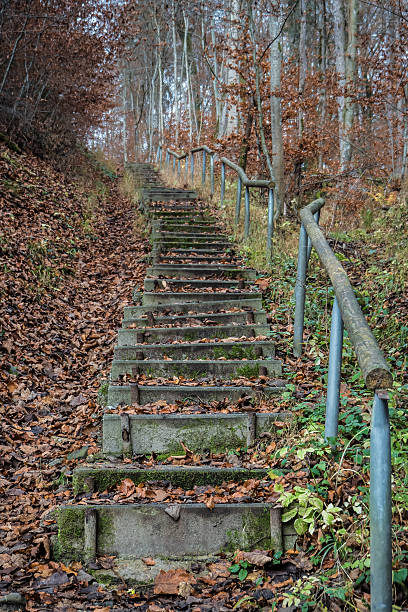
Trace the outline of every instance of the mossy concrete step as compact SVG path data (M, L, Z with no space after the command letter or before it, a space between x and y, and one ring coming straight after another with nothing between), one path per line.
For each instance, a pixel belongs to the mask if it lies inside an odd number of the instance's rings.
M225 313L212 313L162 316L154 316L151 312L149 318L142 319L139 317L147 315L142 314L132 319L125 318L122 324L122 328L128 328L137 324L138 327L148 327L152 324L191 324L193 321L198 323L206 321L216 324L224 325L232 322L236 323L247 324L253 323L258 324L266 324L267 322L265 311L251 311L244 310Z
M170 278L195 278L204 276L217 275L224 278L254 280L256 277L256 271L252 269L241 268L230 264L209 264L205 265L167 264L155 264L146 270L147 276L155 276L164 275Z
M204 211L196 214L191 211L180 211L177 213L163 211L153 212L146 211L145 215L154 228L156 224L161 223L165 225L169 224L175 227L180 224L184 225L193 226L197 224L210 228L214 227L219 222Z
M244 503L216 504L211 511L202 503L181 504L176 515L174 505L149 503L139 504L63 505L58 512L58 545L59 559L66 561L89 561L99 556L115 557L112 570L102 570L106 580L109 571L114 579L120 577L128 583L134 582L145 583L152 580L160 570L178 567L190 567L192 562L201 560L205 566L205 558L217 554L232 553L237 550L251 550L255 549L281 551L285 550L289 541L283 541L280 508L270 503ZM142 559L155 558L155 565L147 566Z
M259 298L248 298L239 300L217 300L205 302L181 302L168 305L155 305L153 309L151 305L133 305L124 307L124 319L135 319L149 312L158 313L163 312L167 314L174 312L187 313L191 312L202 313L209 313L214 310L227 310L232 308L245 309L257 311L262 310L262 300Z
M193 190L179 188L173 187L169 187L161 184L158 184L149 186L141 189L148 191L150 190L153 192L157 191L158 192L173 194L179 194L183 195L195 193L195 191Z
M126 374L135 376L139 374L155 377L165 376L169 377L180 376L190 379L211 378L219 378L230 379L242 376L248 378L257 377L261 375L273 378L282 374L281 362L277 360L211 360L206 361L200 360L114 360L112 364L110 377L112 381L119 381L121 376Z
M243 412L229 413L179 414L129 414L125 412L120 414L106 413L103 418L103 455L117 457L137 455L149 455L153 453L165 455L181 455L185 453L181 442L194 452L199 453L206 452L219 453L245 446L251 446L262 433L274 434L276 430L275 422L290 420L291 416L288 412L266 413Z
M222 325L192 326L167 328L163 327L156 328L148 327L144 327L140 329L120 329L118 332L118 346L129 346L146 342L153 343L168 340L194 341L203 338L234 338L264 336L270 333L270 325L254 324L245 325L239 324L237 325Z
M158 279L146 277L144 281L144 291L152 291L163 288L176 290L177 288L181 288L188 285L189 287L196 288L212 287L213 288L222 288L243 289L251 286L255 288L253 284L249 283L245 280L229 280L207 279L185 279L163 278Z
M194 240L183 239L181 240L176 240L166 241L162 240L153 242L152 251L172 251L180 248L184 250L191 251L201 250L204 245L208 244L208 247L204 250L208 253L215 253L222 254L233 248L232 243L227 241L211 242L212 243L202 242L198 242Z
M262 302L262 293L253 291L253 292L244 291L236 292L219 292L215 293L209 292L200 292L144 292L142 300L144 305L154 305L167 304L175 305L179 303L194 302L203 302L224 301L229 304L247 299L259 299L257 305L260 309Z
M213 217L205 210L197 211L192 209L176 210L162 210L150 208L146 212L148 217L153 220L159 220L163 219L167 221L175 219L181 222L185 219L191 220L193 222L202 222L215 223L218 221Z
M177 202L179 201L174 200L174 202L162 202L158 201L149 203L146 203L146 208L149 210L170 210L168 211L177 210L186 210L198 212L207 211L208 208L204 202L195 200L190 202L183 201ZM157 185L155 188L154 185L152 190L157 190Z
M131 346L115 347L115 359L122 360L163 359L164 356L178 360L206 358L213 359L241 359L254 360L260 357L271 358L275 357L275 344L271 341L253 341L221 342L206 343L196 342L181 344L139 344Z
M109 385L107 402L109 406L116 407L120 405L145 405L162 400L172 403L179 401L190 403L220 401L227 399L233 403L245 397L252 398L257 401L263 397L268 398L282 392L285 387L285 381L277 380L274 387L274 381L270 380L267 385L259 385L255 387L247 386L204 386L176 385L140 385L136 384L120 385Z
M141 204L144 210L149 217L154 213L158 212L177 213L182 213L183 216L188 215L192 216L205 215L210 215L207 206L201 206L200 203L195 200L191 202L167 203L169 202L145 202Z
M150 185L142 188L142 192L153 193L160 193L178 195L176 194L184 195L188 195L195 194L195 190L189 190L178 188L169 187L164 185L158 184Z
M190 248L186 249L187 248L177 248L171 249L173 253L178 256L191 255L205 255L218 253L220 256L227 255L231 255L234 251L234 243L229 243L230 247L228 248L228 252L221 252L216 248L211 247L194 249Z
M158 232L172 233L173 234L179 231L184 234L207 234L211 229L211 233L218 234L224 232L223 228L219 227L212 223L193 222L189 223L179 221L175 223L171 223L168 221L158 220L154 220L151 222L153 233Z
M218 237L206 238L199 236L167 236L155 234L152 234L152 240L153 246L168 245L174 245L174 248L193 248L192 244L198 248L204 248L218 249L225 245L233 247L232 242L226 238L223 234L219 234Z
M74 495L85 492L102 491L108 490L120 484L124 479L128 478L136 484L151 482L169 482L174 486L178 486L188 490L195 486L221 484L225 482L241 482L250 478L261 479L267 477L267 469L226 468L195 466L168 466L162 465L146 468L140 468L124 463L120 464L114 463L103 463L95 465L75 468L73 475L73 487Z
M198 242L203 242L206 244L212 242L218 242L228 240L224 234L216 233L210 233L206 230L205 232L201 233L195 232L197 233L191 232L189 233L173 231L163 231L161 230L152 232L152 236L153 240L158 241L173 241L171 240L179 241L190 240Z
M141 190L142 199L144 200L160 202L177 201L191 201L197 199L197 193L193 191L172 190L153 186L150 186Z
M182 201L191 202L197 199L197 193L181 194L172 194L156 191L154 191L150 193L142 193L141 198L142 203L145 205L149 203L157 203L177 201ZM179 207L180 210L185 210L185 208Z
M176 234L180 232L180 233L189 235L204 234L218 235L224 232L225 228L216 223L203 223L194 219L192 219L190 223L183 222L179 219L176 221L165 221L162 219L155 219L150 222L154 233Z
M245 265L243 259L231 253L215 254L210 254L206 255L202 254L197 255L193 252L189 252L183 255L178 253L174 254L170 252L164 253L156 252L152 254L152 265L188 265L192 267L198 266L210 265L212 266L225 265L237 267Z

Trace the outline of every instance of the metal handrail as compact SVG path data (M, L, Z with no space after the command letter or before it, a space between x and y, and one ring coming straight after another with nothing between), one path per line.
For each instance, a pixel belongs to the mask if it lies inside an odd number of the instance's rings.
M335 292L331 324L325 428L325 439L332 442L337 437L340 394L340 384L343 338L343 326L347 331L361 369L367 388L374 391L370 438L370 489L371 611L392 610L392 550L391 527L392 516L391 499L391 451L388 403L388 394L385 390L392 387L392 376L384 357L365 319L347 275L325 238L314 216L324 205L324 199L317 199L300 211L300 215L302 223L299 240L298 263L295 291L296 304L294 330L294 355L300 357L302 350L307 268L311 245L315 248L321 262L329 276Z
M236 172L238 176L236 197L235 218L235 224L238 225L240 216L242 193L242 185L245 189L245 207L244 230L244 237L248 239L250 231L250 188L264 188L268 189L268 201L267 244L266 248L268 257L271 257L272 247L274 212L274 189L275 185L273 181L261 179L250 179L242 168L227 158L221 156L221 185L220 206L223 207L225 194L225 167L227 166ZM180 161L185 158L185 171L186 179L188 179L189 169L189 159L190 161L190 168L191 182L194 182L194 154L202 151L202 184L205 184L206 178L206 156L210 155L210 192L212 197L214 194L214 159L217 153L204 145L192 149L187 153L178 154L169 149L166 149L166 164L170 165L170 156L173 156L173 171L175 172L177 159L177 174L180 178ZM158 146L157 161L162 163L162 144Z

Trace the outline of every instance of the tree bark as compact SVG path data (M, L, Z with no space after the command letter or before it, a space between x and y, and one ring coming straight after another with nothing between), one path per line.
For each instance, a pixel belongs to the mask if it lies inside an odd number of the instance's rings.
M270 23L270 35L273 42L270 49L270 91L271 118L272 158L273 173L275 184L275 219L277 219L281 213L284 196L284 153L283 148L282 125L281 94L280 95L281 83L282 51L281 46L281 42L278 36L281 26L277 17L272 16Z

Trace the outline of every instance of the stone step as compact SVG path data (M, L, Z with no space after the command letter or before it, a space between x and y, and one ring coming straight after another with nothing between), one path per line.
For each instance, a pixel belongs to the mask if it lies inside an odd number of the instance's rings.
M189 235L173 233L155 232L157 233L152 234L152 242L156 244L178 243L185 244L196 244L202 247L207 245L213 248L221 244L227 244L233 247L233 243L226 238L224 234L189 234Z
M179 220L177 222L173 222L161 220L152 220L151 225L154 232L168 232L173 233L179 231L183 233L204 233L202 234L209 233L209 229L213 233L219 233L223 232L223 228L219 227L214 223L206 222L208 223L193 221L189 223Z
M193 360L189 361L183 360L113 360L110 377L112 382L119 381L123 375L137 376L139 374L155 377L183 377L187 379L213 378L220 379L232 379L240 377L251 378L257 378L262 375L273 378L282 374L282 366L279 360L263 360Z
M196 256L205 255L209 255L217 254L221 257L225 256L226 257L234 253L233 243L230 243L230 247L227 252L220 252L219 249L212 246L211 247L194 249L190 248L176 248L172 249L172 253L179 256L184 256L184 255L188 256L192 255Z
M218 359L229 359L236 360L241 359L254 360L261 357L268 358L273 358L275 355L275 344L271 341L248 341L226 342L221 341L219 342L199 342L167 344L140 344L129 346L115 347L115 359L124 360L163 359L164 356L174 359L183 360L188 359L207 358L215 360Z
M187 265L193 267L198 265L205 266L214 266L225 265L237 267L245 265L244 264L243 260L235 255L231 254L219 254L197 255L191 252L189 252L184 255L178 254L172 255L171 252L164 253L154 252L152 255L152 265L176 265L183 266Z
M203 233L195 232L189 232L165 231L161 230L152 232L152 237L154 241L155 241L190 240L198 242L202 242L206 243L213 242L227 241L231 244L228 240L226 236L220 233L208 233L207 228Z
M154 241L152 251L172 251L178 249L191 252L191 250L195 252L199 250L209 253L214 253L223 254L233 249L233 244L227 241L198 242L194 240L185 239L175 240L168 241L166 240ZM209 245L205 249L201 248L207 244Z
M195 453L211 452L215 454L252 445L263 433L276 434L276 422L291 420L291 414L286 412L267 413L261 412L251 412L184 414L177 413L161 414L129 414L125 411L120 414L109 413L103 415L103 454L107 457L160 454L177 456L186 454L181 442Z
M146 212L148 217L153 220L177 221L184 222L183 219L193 222L217 223L217 219L209 214L210 213L204 209L198 211L191 208L185 208L182 210L177 210L155 209L151 206Z
M256 402L262 398L269 398L283 391L286 382L279 380L269 380L268 385L246 386L209 386L171 385L142 385L138 384L116 385L109 384L107 406L115 407L122 405L130 406L136 404L142 406L165 399L169 403L174 403L178 401L190 403L220 401L227 399L233 403L245 397L253 398Z
M188 490L195 486L222 484L224 482L241 482L251 478L260 479L267 477L268 469L226 468L199 466L186 466L158 465L154 467L141 468L125 463L98 463L91 466L82 466L75 468L72 480L74 495L88 492L109 490L118 485L126 478L131 480L136 484L152 482L168 482L175 486L181 487Z
M149 318L140 319L140 316L132 319L126 318L122 323L122 328L128 328L136 323L138 327L150 327L159 324L176 324L189 323L191 326L191 321L197 321L197 323L208 321L218 324L226 324L231 322L245 324L266 324L267 322L265 311L251 311L244 310L226 313L174 315L166 316L155 316L149 313ZM147 317L144 313L142 316Z
M182 201L186 201L190 202L198 198L197 193L193 192L181 193L171 193L154 189L152 190L142 191L142 200L145 202L161 202ZM184 208L179 207L181 211Z
M176 290L185 286L193 288L206 288L204 287L242 289L250 287L254 287L255 286L243 279L239 280L198 279L194 279L152 278L146 277L144 281L144 291L153 291L164 288L170 290Z
M170 187L160 184L155 184L157 185L146 186L148 187L142 187L143 192L144 191L148 191L173 194L182 194L182 195L195 193L195 191L194 190L184 189L180 188Z
M148 327L144 327L140 329L120 329L118 332L118 346L130 346L133 344L148 343L152 343L169 340L179 340L187 342L194 341L203 338L233 338L265 336L270 333L270 325L250 324L248 325L223 325L191 326L168 328L161 327L157 328Z
M153 184L142 188L142 194L165 195L174 196L173 199L176 203L179 195L183 199L188 198L193 200L197 198L197 193L193 190L187 190L167 187L162 185Z
M164 275L169 278L195 278L204 276L217 275L221 278L228 278L252 280L256 279L256 270L242 268L229 264L213 264L201 265L197 264L193 265L179 264L155 264L146 270L147 276L155 276Z
M148 217L152 213L164 211L171 213L175 213L180 212L184 214L188 214L197 216L200 215L211 215L208 209L205 205L201 205L196 199L192 201L168 202L163 202L158 201L152 202L145 202L141 204Z
M148 305L133 305L124 307L124 320L138 318L148 312L159 313L165 313L169 314L173 313L209 313L220 310L229 310L233 308L260 311L262 310L262 300L259 298L236 299L238 300L217 300L205 302L183 302L171 304L157 305L153 307Z
M204 302L223 301L230 304L247 299L259 300L257 304L258 309L262 307L262 293L253 291L254 292L245 291L235 292L200 292L195 292L143 292L143 305L148 306L152 305L169 304L175 305L181 302Z
M164 210L184 210L186 209L191 211L200 212L209 208L201 201L197 202L194 198L190 201L180 201L174 200L173 202L161 201L157 201L145 204L148 210L157 210L155 209ZM146 188L152 192L160 193L159 188L161 186L154 186ZM161 193L164 193L163 188L162 189ZM183 193L194 193L192 192L185 192Z
M201 503L180 504L179 514L175 515L173 504L168 514L169 504L160 503L65 505L58 510L58 543L59 559L85 562L100 556L112 556L112 569L100 570L105 579L111 574L110 582L124 580L127 584L151 582L160 571L183 567L190 570L192 564L201 561L204 566L209 557L219 554L225 556L239 550L273 550L280 553L293 543L293 537L284 540L282 533L281 509L272 503L240 503L216 504L211 510ZM155 564L150 566L143 562L143 558L154 558ZM94 575L98 580L98 571Z

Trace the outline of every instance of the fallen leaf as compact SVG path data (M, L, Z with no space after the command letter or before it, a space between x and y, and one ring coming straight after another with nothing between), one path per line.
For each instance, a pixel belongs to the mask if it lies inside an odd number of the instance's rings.
M247 561L253 565L261 567L274 560L266 552L257 550L248 552L244 551L240 551L240 556L239 560L243 560Z
M172 594L176 595L179 594L179 588L181 584L196 584L196 579L192 574L183 569L176 569L167 571L161 570L155 579L154 586L154 594L158 595L161 594ZM185 589L187 587L181 587Z
M148 566L154 566L155 564L155 560L153 558L149 557L145 558L142 558L143 563Z
M128 497L134 493L136 488L134 483L131 479L127 478L126 477L118 486L118 490L124 497Z

